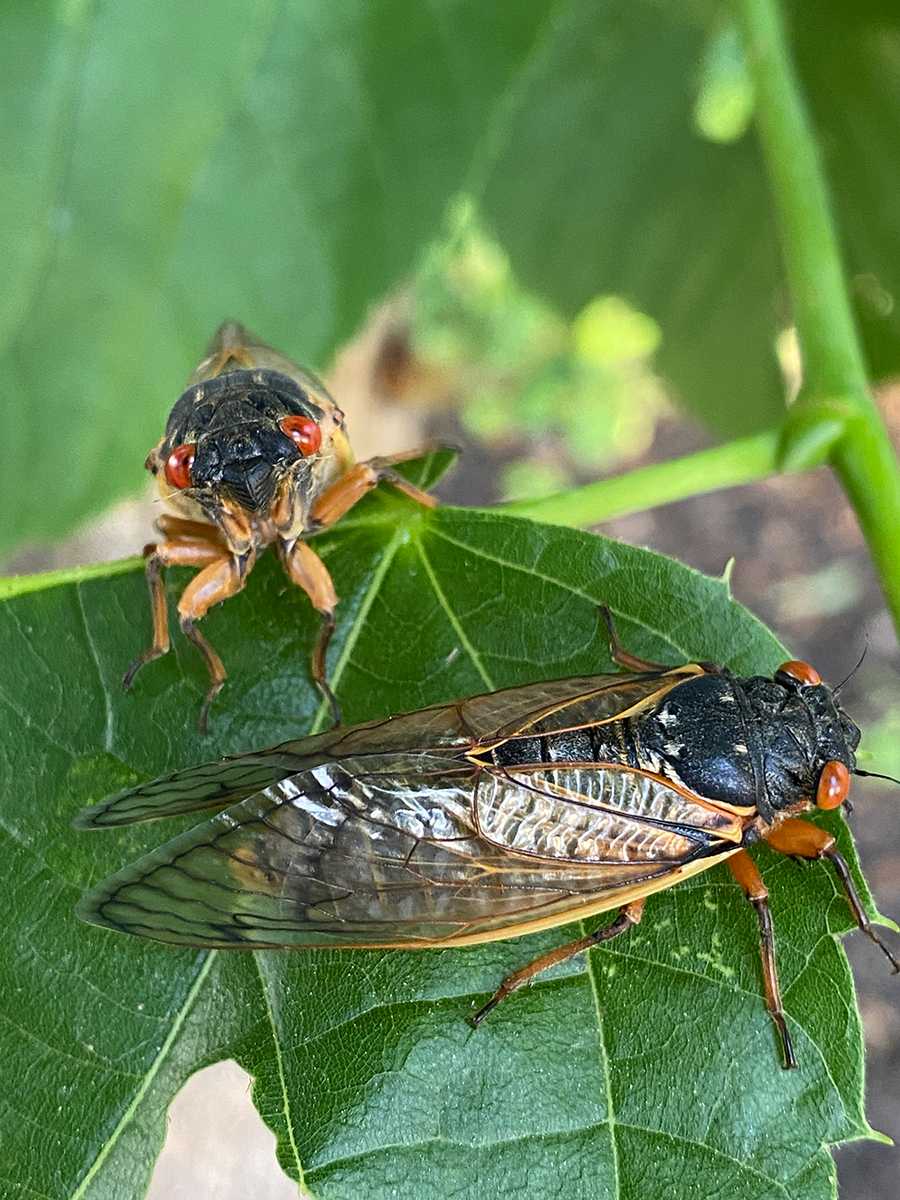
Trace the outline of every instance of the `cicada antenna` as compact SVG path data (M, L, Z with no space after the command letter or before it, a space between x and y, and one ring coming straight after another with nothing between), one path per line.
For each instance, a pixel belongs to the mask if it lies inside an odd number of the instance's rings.
M845 678L832 690L835 697L838 697L842 688L844 687L860 668L865 658L869 648L868 634L865 634L865 644L862 652L856 664Z
M856 776L881 779L895 784L900 785L900 779L891 776L886 774L868 771L863 769L856 768L851 772Z

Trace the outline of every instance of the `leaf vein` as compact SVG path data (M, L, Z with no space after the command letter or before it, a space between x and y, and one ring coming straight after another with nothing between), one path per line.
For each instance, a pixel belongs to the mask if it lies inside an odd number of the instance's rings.
M209 951L201 961L201 966L174 1019L171 1028L132 1099L125 1109L115 1127L99 1149L93 1161L84 1173L78 1186L72 1194L70 1200L83 1200L89 1186L100 1170L120 1137L131 1121L173 1046L200 992L215 959L217 951Z

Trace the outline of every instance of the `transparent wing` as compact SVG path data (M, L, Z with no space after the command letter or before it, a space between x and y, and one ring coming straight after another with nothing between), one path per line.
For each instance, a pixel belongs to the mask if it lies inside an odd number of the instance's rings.
M78 814L73 821L75 828L90 829L114 827L215 807L222 807L252 794L303 768L328 758L333 739L328 733L260 751L237 755L180 770L114 794Z
M213 807L223 807L293 774L330 759L396 750L427 752L435 748L468 747L473 742L507 735L502 730L517 730L546 713L547 733L553 721L579 721L593 704L599 719L660 688L659 675L645 677L610 675L566 679L511 688L405 714L289 741L277 746L187 768L115 794L81 813L74 821L77 828L111 827ZM564 716L562 706L576 704L578 709ZM626 688L621 698L617 699L618 689Z
M521 715L506 721L496 735L508 738L542 736L612 721L659 702L667 692L697 673L702 673L702 668L691 664L663 673L605 676L582 680L582 690L576 694L563 696L527 713L523 720Z
M658 889L672 873L671 861L626 860L603 866L515 853L478 833L473 804L480 769L436 751L426 758L401 752L321 764L277 782L170 842L101 884L83 900L78 914L89 922L166 942L222 948L425 946L477 942L556 924L619 904L623 896ZM681 860L709 853L712 843L704 842Z
M608 866L635 864L664 864L674 867L742 842L743 828L740 818L673 785L658 775L615 765L574 765L487 769L478 781L476 797L476 823L482 838L504 849L546 858Z

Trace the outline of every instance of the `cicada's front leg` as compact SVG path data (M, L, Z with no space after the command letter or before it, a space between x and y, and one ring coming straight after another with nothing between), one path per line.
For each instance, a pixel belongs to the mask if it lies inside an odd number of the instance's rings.
M421 457L428 451L422 449L386 457L376 457L353 465L323 492L312 507L310 532L328 528L342 517L371 490L384 480L425 507L434 508L438 503L436 499L407 480L393 468L400 463Z
M321 616L320 630L313 651L311 663L311 673L314 681L329 705L334 724L339 724L341 719L339 704L327 681L326 664L326 652L335 627L334 612L338 599L330 573L322 560L304 541L298 539L292 542L282 542L279 546L279 553L289 578L305 591L315 609Z
M881 950L888 960L894 973L900 973L900 962L876 933L854 884L848 863L835 847L835 838L828 831L801 818L790 817L764 836L764 840L776 851L804 859L828 859L833 865L858 928Z
M210 677L210 685L202 706L199 721L201 732L206 732L209 707L225 682L226 671L217 653L195 627L195 622L203 617L211 607L242 589L251 562L235 558L219 538L214 527L167 516L160 519L159 528L167 537L162 542L145 547L146 575L150 595L153 624L152 644L134 660L123 677L123 686L127 691L141 667L167 653L171 646L163 571L167 566L184 566L200 568L199 574L191 581L179 600L178 608L181 630L202 652Z
M387 482L425 507L436 507L438 501L394 470L396 465L422 456L427 451L417 450L388 457L378 457L350 466L344 474L324 490L312 507L307 533L315 532L331 527L380 482ZM334 722L339 725L341 717L339 704L327 680L326 667L326 651L335 627L334 612L338 599L331 576L321 559L303 540L282 542L279 551L289 577L304 590L323 619L313 652L311 666L312 677L329 705Z

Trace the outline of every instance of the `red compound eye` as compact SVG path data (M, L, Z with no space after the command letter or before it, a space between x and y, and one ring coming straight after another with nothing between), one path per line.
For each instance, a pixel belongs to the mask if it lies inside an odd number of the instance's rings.
M838 761L829 761L824 767L820 776L816 794L816 805L824 810L838 808L847 798L850 786L850 774L847 766Z
M184 444L175 448L168 457L165 466L165 477L170 486L179 490L191 487L191 471L194 461L196 448L194 444Z
M792 677L802 684L811 685L818 685L822 683L821 675L809 664L798 660L791 660L781 665L778 671Z
M305 457L315 454L319 450L321 443L321 430L317 422L311 418L293 415L282 419L280 425L281 431L296 444L301 454Z

